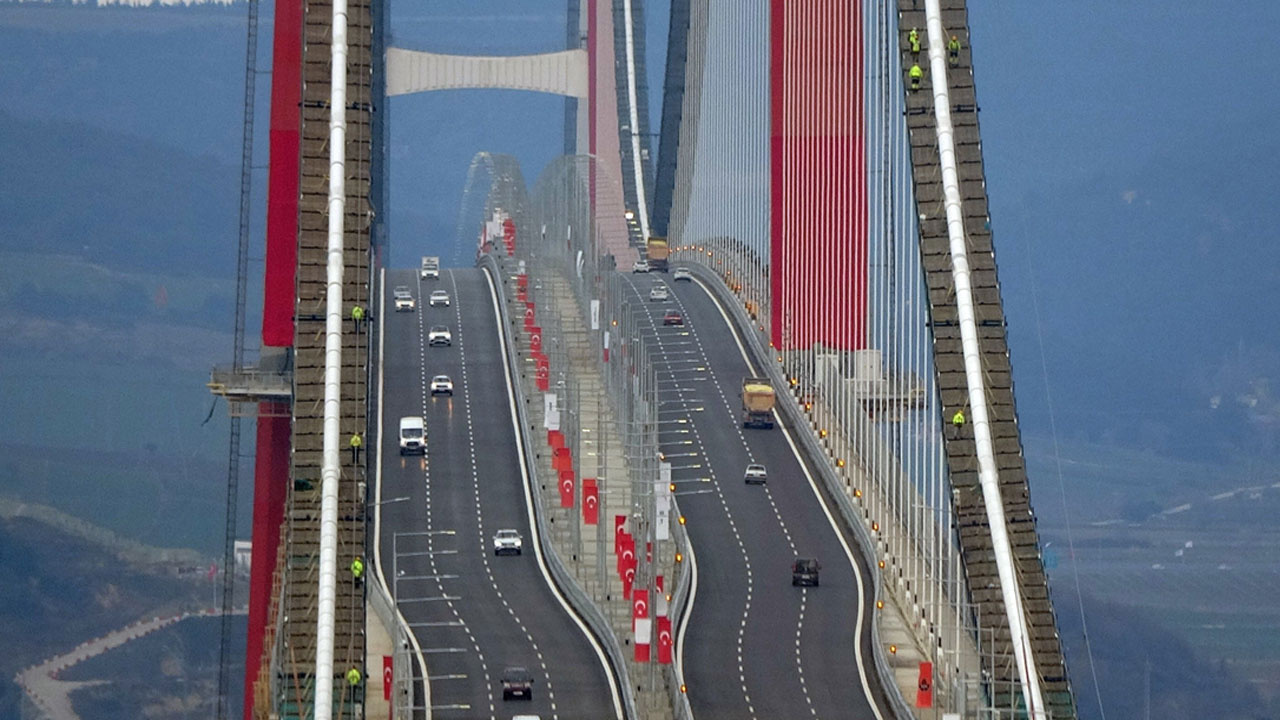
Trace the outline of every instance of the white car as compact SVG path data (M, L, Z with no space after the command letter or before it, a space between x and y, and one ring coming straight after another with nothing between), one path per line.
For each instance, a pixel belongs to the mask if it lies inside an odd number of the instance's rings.
M500 555L508 553L518 555L522 554L522 539L518 531L514 529L499 529L494 536L494 551L495 555Z
M432 395L443 394L453 396L453 383L450 377L446 375L437 375L432 378L430 385L430 390Z
M677 267L673 273L673 281L685 281L692 282L692 274L686 267Z
M667 286L659 284L661 285L655 285L651 290L649 296L650 301L665 301L669 300L669 292Z
M430 328L428 335L428 345L432 347L441 346L451 346L451 332L446 326L438 325Z
M766 484L767 480L767 472L764 465L754 463L748 465L744 474L744 484Z
M441 306L446 307L450 306L450 298L448 292L443 290L434 290L429 297L429 306L434 307Z
M425 424L422 417L414 416L401 417L399 424L399 446L401 455L412 454L426 454Z
M650 272L650 266L647 259L639 259L634 264L632 269L633 273L646 273Z
M402 311L413 311L416 306L415 298L408 288L404 286L398 286L393 289L394 308L397 312Z

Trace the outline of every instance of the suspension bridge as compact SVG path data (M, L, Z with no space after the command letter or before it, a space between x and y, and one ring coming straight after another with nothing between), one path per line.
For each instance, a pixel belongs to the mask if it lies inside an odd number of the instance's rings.
M565 48L529 57L462 57L390 47L384 0L276 0L274 21L265 285L260 356L245 360L241 321L234 365L216 370L211 384L237 416L257 419L245 718L504 717L520 712L555 718L1076 718L1076 712L1048 588L1022 454L986 190L965 0L671 1L660 128L649 128L643 0L567 0ZM521 89L565 98L564 155L545 168L522 168L512 157L479 152L470 168L452 256L441 270L388 267L386 148L393 96L460 88ZM424 454L404 454L402 418L422 420ZM519 555L497 555L496 531L513 530L522 538ZM764 466L764 483L745 483L747 466Z

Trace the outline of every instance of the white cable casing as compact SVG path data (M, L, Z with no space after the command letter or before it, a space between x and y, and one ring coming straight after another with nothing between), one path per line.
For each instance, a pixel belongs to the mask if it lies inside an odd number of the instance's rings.
M342 353L345 193L345 123L347 72L347 0L333 0L332 17L330 118L329 135L328 245L327 256L324 396L322 462L322 499L320 525L320 556L317 621L317 645L314 719L331 720L333 707L335 614L338 494L340 481L340 417Z
M643 174L640 143L637 82L634 55L632 8L631 0L624 0L626 59L628 86L628 103L634 178L638 205L637 211L641 228L642 242L647 245L649 234L649 221Z
M947 222L971 418L979 467L979 476L1012 644L1021 682L1021 691L1030 717L1034 720L1045 719L1039 676L1029 644L1029 635L1008 536L988 413L967 255L951 117L945 48L947 42L941 22L940 0L926 0L929 63Z

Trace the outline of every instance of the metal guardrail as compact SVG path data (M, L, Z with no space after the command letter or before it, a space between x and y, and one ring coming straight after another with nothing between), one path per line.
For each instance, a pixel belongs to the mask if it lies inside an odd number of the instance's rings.
M624 717L630 720L639 719L625 658L606 617L572 576L551 544L541 493L534 491L534 513L541 550L555 583L604 649L610 663L616 687L622 700ZM516 368L520 367L515 351L516 339L511 336L511 327L506 303L503 265L492 255L486 255L477 263L490 277L503 296L498 304L501 324L505 338L505 350L513 382L519 384ZM531 482L537 487L538 466L532 443L527 440L522 444L524 460ZM526 433L529 426L524 402L515 402L521 432Z
M858 511L843 491L840 481L827 459L793 397L786 393L778 393L781 400L777 405L789 426L795 430L804 451L821 480L822 488L835 505L841 520L852 532L860 553L868 566L874 568L876 564L875 544ZM766 351L752 321L741 304L714 270L700 263L689 263L686 267L707 287L713 291L721 305L727 308L736 326L735 331L742 338L759 369L766 374L777 388L787 388L789 384L777 364L769 361L771 354ZM892 670L882 652L878 622L870 621L872 656L879 681L896 717L906 720L911 720L914 716L893 675ZM874 573L873 601L878 602L883 596L883 579L879 573Z
M373 611L391 636L392 644L393 669L391 706L393 717L399 720L415 717L413 703L415 677L413 669L415 663L410 642L410 630L405 620L396 607L383 578L372 573L378 581L367 584L371 589L366 596ZM424 694L424 716L426 720L432 720L432 711L430 701L430 679L424 664L422 682ZM418 661L423 660L419 652Z
M663 667L663 672L670 692L673 712L676 720L692 720L693 715L687 694L680 689L685 685L681 664L675 661ZM677 579L669 609L669 616L672 620L673 632L680 627L684 616L689 609L689 594L691 589L693 573L692 569L693 561L691 557L689 562L683 563ZM688 548L691 556L693 555L692 546L689 541L684 526L678 523L673 526L674 534L678 546ZM676 498L672 496L672 504L677 517L682 517ZM675 646L673 637L673 648L678 653L679 647Z

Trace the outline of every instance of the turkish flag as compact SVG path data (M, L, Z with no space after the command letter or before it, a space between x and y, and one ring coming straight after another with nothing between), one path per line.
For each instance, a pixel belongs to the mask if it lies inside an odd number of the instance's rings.
M933 675L931 662L921 662L919 665L919 679L917 697L917 708L932 708L932 683Z
M575 491L575 477L573 469L568 469L559 471L559 484L562 508L572 508L574 503Z
M623 533L620 542L620 547L618 555L618 571L622 573L627 566L635 567L636 563L635 550L635 545L633 537L627 533Z
M540 326L533 326L529 328L530 332L530 348L531 352L541 352L542 348L542 334Z
M636 620L648 618L649 614L649 602L647 589L636 589L633 593L632 601L633 609L633 621Z
M547 437L549 446L555 450L564 447L564 437L562 432L558 430L548 430Z
M518 289L527 291L528 285L528 276L523 274L517 276L517 287Z
M658 662L664 664L670 664L672 660L673 639L671 621L668 617L660 616L657 619L658 649Z
M549 390L549 364L544 356L539 356L537 360L535 380L537 386L540 391L545 392Z
M510 243L514 243L516 236L516 226L511 218L507 218L503 223L503 239Z
M631 594L631 590L635 575L636 570L633 558L628 567L621 573L621 577L623 585L623 595L624 599L629 599Z
M527 288L518 288L517 291L516 296L517 302L524 303L528 302Z
M615 525L614 543L615 555L620 554L621 550L620 544L622 538L625 534L626 515L616 514L614 523Z
M554 449L553 456L553 468L557 471L572 470L572 463L571 450L564 446Z
M583 520L586 525L598 525L598 506L599 502L597 480L592 478L584 478L582 482L583 488Z
M535 303L531 302L526 302L526 308L524 314L524 327L528 329L533 327L535 322Z
M394 683L393 676L393 658L389 655L383 655L383 690L384 700L391 700L392 688Z

